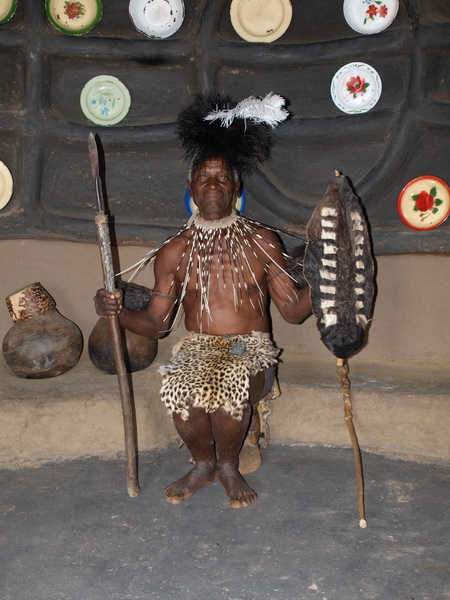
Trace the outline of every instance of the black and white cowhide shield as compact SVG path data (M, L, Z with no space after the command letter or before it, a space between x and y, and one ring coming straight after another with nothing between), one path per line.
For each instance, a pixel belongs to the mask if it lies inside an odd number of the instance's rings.
M323 343L336 357L344 359L358 351L364 342L374 294L374 266L367 223L359 200L353 192L346 178L338 174L330 184L325 195L319 203L307 225L306 231L308 240L304 262L304 274L311 288L311 302Z

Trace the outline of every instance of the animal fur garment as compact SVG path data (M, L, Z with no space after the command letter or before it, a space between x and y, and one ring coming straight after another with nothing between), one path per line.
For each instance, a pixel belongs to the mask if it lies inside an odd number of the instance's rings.
M199 407L210 413L222 407L236 420L242 420L243 412L248 403L250 377L262 370L277 363L277 357L280 351L273 343L267 333L254 332L250 334L227 336L215 336L206 334L190 333L173 348L173 357L169 364L159 368L158 372L162 375L161 398L171 415L175 411L186 421L189 417L190 406Z
M362 207L345 177L337 176L331 183L325 195L316 208L307 226L307 237L308 241L304 263L304 274L311 288L311 298L313 311L317 318L317 324L323 343L337 358L346 358L358 351L363 344L373 301L374 287L373 276L374 270L368 229Z

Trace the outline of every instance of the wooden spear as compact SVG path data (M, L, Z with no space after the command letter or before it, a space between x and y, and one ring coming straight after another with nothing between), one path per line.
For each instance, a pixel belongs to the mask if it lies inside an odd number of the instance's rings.
M107 317L109 324L115 363L123 414L125 445L126 475L128 495L133 498L138 496L140 492L137 471L137 439L135 423L134 405L131 394L122 345L120 325L118 316ZM95 220L101 257L105 290L112 292L116 291L108 220L105 210L100 184L98 150L94 135L90 132L88 141L89 155L92 174L95 184L98 210Z
M356 433L353 422L352 405L350 389L350 382L348 378L348 364L346 359L337 358L337 365L338 375L343 395L344 403L345 419L350 434L354 455L356 473L357 489L357 498L359 519L359 524L361 528L367 528L367 522L365 518L364 497L364 490L362 468L361 453Z

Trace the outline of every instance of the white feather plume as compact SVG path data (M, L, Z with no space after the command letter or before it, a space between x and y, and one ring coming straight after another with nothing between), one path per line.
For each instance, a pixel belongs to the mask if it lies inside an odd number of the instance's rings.
M281 96L271 92L263 98L258 98L251 96L238 103L234 109L217 110L210 113L203 119L206 121L214 121L220 119L222 127L229 127L235 118L240 118L245 120L249 119L258 124L263 122L273 128L288 117L289 113L284 107L285 103L285 99Z

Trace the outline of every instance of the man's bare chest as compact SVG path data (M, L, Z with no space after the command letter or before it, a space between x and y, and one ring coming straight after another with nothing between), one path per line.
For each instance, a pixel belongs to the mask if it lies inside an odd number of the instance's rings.
M248 252L243 252L241 248L230 248L228 244L216 243L210 246L192 248L190 252L185 252L176 273L176 277L180 284L185 286L185 292L191 294L200 290L204 291L206 285L211 293L215 290L220 291L235 289L241 290L250 295L257 287L263 287L266 278L267 266L266 262L258 256L249 243Z

